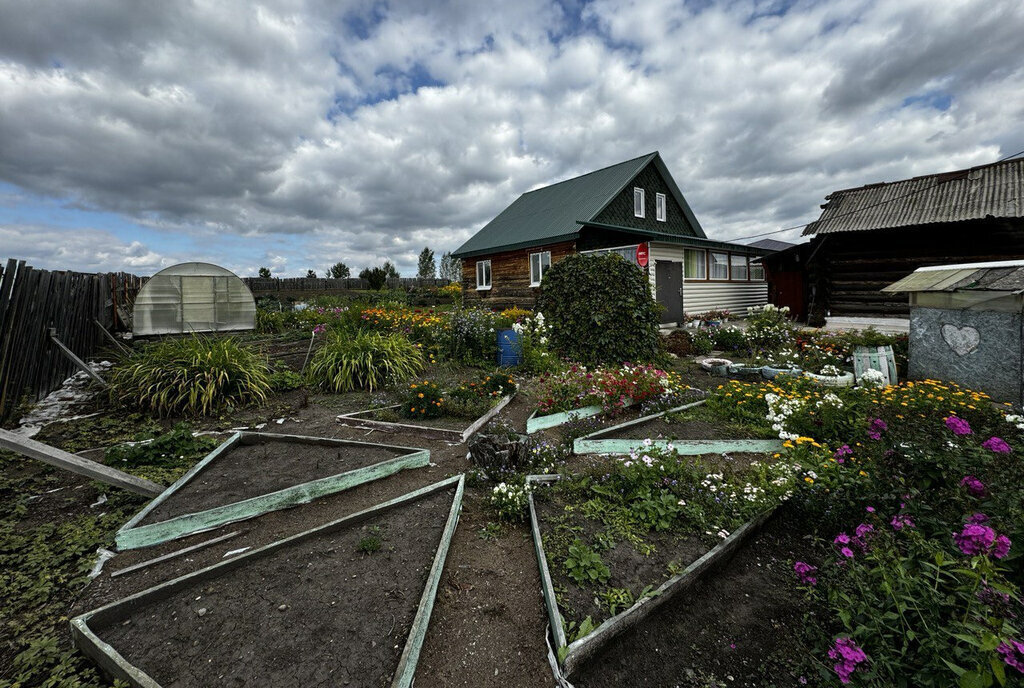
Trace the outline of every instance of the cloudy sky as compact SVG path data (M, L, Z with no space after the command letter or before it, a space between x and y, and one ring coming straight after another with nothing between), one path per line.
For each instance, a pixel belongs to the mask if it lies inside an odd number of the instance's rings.
M207 260L249 275L264 264L280 275L301 275L341 260L356 269L390 259L411 275L420 249L452 250L524 191L657 149L711 238L738 239L814 220L830 190L991 162L1024 148L1024 4L1019 0L644 1L610 0L404 2L304 0L252 1L1 0L0 5L0 257L20 257L39 267L147 274L181 260Z

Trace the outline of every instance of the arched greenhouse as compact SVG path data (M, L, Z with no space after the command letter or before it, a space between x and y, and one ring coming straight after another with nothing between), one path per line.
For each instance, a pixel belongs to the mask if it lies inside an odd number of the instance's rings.
M133 313L133 333L138 336L198 332L214 332L248 330L254 329L256 308L254 298L245 283L230 270L209 263L189 262L168 267L153 275L140 290L135 301Z

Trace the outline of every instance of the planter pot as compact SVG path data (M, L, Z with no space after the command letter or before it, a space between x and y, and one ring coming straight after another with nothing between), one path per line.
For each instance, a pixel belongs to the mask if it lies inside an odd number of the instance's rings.
M762 367L754 366L749 366L745 364L734 364L728 367L728 371L729 377L745 380L756 379L762 378Z
M830 387L845 387L854 385L854 376L852 372L844 373L838 376L821 375L805 371L804 376L808 377L818 384Z
M787 375L798 376L802 372L801 368L795 366L787 367L781 367L765 366L761 369L761 373L764 378L770 380L780 375Z
M724 358L708 358L700 362L702 369L715 375L722 376L727 376L729 367L733 365L732 361Z

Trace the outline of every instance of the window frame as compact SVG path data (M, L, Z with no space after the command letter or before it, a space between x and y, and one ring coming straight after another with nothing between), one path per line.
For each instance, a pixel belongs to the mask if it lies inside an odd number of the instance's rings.
M544 275L551 268L551 250L535 252L529 254L529 265L530 287L539 287L542 281ZM535 255L538 259L538 270L540 274L536 281L534 279L534 259ZM547 266L543 265L545 256L547 257Z
M766 280L765 267L762 261L753 262L748 256L748 274L750 282L765 282ZM755 267L759 269L760 273L760 277L756 278L754 276L753 271Z
M749 259L747 255L736 253L729 253L729 281L736 282L749 282ZM738 278L734 276L734 267L743 269L746 275L742 278ZM742 265L738 265L734 266L734 260L742 260Z
M683 260L684 272L683 276L684 280L701 281L706 281L709 279L708 274L708 250L696 248L685 248ZM698 259L697 264L703 268L701 276L688 277L686 274L687 259L685 254L689 252L701 254Z
M713 251L709 250L707 253L707 268L708 281L726 282L731 281L730 258L730 253L725 251ZM715 266L713 255L725 256L725 277L715 277L712 270Z
M656 220L660 222L667 222L667 198L665 193L656 193Z
M640 187L633 187L634 209L634 217L644 219L646 215L645 198L645 190Z
M476 261L476 291L486 291L492 289L492 267L490 259ZM485 285L481 283L482 271L487 279Z

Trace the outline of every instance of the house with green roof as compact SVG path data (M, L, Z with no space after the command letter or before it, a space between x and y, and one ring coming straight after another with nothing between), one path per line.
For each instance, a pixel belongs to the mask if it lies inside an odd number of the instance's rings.
M572 253L616 252L645 272L658 301L664 306L663 323L670 326L683 320L684 313L701 313L718 308L739 312L767 302L767 287L759 258L767 252L760 248L709 239L657 151L523 194L452 254L463 260L463 287L466 300L495 308L512 306L531 307L546 270L554 263Z

